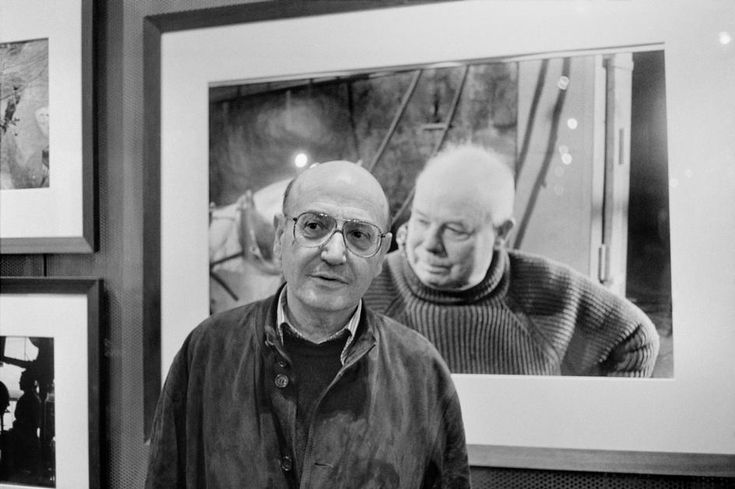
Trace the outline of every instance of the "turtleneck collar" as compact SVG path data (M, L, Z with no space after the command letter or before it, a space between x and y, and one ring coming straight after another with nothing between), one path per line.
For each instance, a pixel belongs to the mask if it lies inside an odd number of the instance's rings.
M409 264L404 251L398 251L388 256L388 260L392 261L391 268L399 272L405 280L405 284L416 297L422 300L437 304L451 305L466 304L495 297L502 298L507 291L508 281L506 272L509 262L506 250L495 247L491 264L485 276L481 282L468 289L457 291L438 290L425 286L416 275Z

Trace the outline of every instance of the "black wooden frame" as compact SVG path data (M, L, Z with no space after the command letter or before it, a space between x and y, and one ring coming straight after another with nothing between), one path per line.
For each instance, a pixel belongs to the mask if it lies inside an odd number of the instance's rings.
M0 254L64 253L92 253L98 249L98 231L96 227L96 167L94 159L95 141L94 119L95 115L94 64L94 0L81 0L81 57L82 61L81 134L82 138L80 155L82 168L81 182L82 202L82 234L77 236L59 237L0 237Z
M143 228L145 236L143 279L144 309L144 433L146 440L150 436L152 421L161 387L161 256L161 202L160 197L161 175L161 37L165 33L201 28L295 18L327 14L432 3L428 1L356 1L322 0L318 1L261 2L232 6L180 12L146 17L144 23L144 87L146 114L144 123L145 191ZM474 466L582 471L729 477L735 476L735 455L668 452L649 452L502 446L469 445L470 464Z
M19 277L0 277L0 294L61 294L84 295L87 300L87 369L88 383L87 388L88 432L87 438L89 457L88 468L90 489L100 487L101 465L101 412L100 377L102 369L100 350L101 352L100 313L102 286L101 279L85 277L73 278ZM81 435L80 440L85 439Z

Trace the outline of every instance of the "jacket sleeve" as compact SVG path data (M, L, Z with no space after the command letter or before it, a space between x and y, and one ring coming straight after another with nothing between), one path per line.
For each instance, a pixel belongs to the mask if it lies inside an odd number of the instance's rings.
M444 445L443 467L441 481L441 487L445 489L470 489L470 483L469 466L464 428L459 401L455 392L453 397L447 407L444 417L446 434Z
M464 427L459 399L450 375L447 369L445 381L449 391L444 403L439 427L434 445L434 453L432 462L425 477L423 487L434 489L470 489L470 475Z
M185 487L186 460L186 409L188 370L186 352L187 341L174 359L158 402L152 428L148 469L145 484L145 489L168 489Z

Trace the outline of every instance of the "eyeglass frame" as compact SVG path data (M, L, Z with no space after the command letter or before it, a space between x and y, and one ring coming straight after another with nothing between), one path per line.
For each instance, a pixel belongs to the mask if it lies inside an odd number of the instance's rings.
M293 221L292 233L294 240L302 246L309 248L318 248L323 246L331 240L335 233L339 232L341 234L343 243L346 249L356 256L363 258L371 258L379 253L383 245L383 239L390 234L390 231L385 232L376 224L357 219L339 219L327 213L318 211L306 210L295 217L291 216L284 216ZM318 244L309 246L304 244L300 239L296 237L296 226L298 219L306 214L314 214L328 217L334 219L336 224L333 230ZM369 255L361 255L352 250L345 237L343 230L346 222L352 222L365 224L376 227L379 232L378 236L378 244L375 251ZM342 224L340 229L340 220Z

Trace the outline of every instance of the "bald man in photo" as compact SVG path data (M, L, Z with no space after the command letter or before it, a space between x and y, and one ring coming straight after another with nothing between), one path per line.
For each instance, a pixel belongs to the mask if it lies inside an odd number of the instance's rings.
M498 155L477 146L466 144L449 148L430 159L417 179L411 214L406 226L398 233L399 249L388 255L383 272L376 278L364 299L367 306L417 330L437 347L453 373L539 375L614 376L646 377L652 374L659 347L659 337L653 324L639 308L567 266L542 257L504 248L504 242L513 227L514 180L511 171Z
M430 342L414 331L365 307L361 299L373 279L380 273L390 243L388 202L382 188L371 174L352 162L327 162L304 171L286 188L281 215L277 216L273 252L280 263L285 282L273 297L210 316L189 335L173 362L156 410L146 485L147 489L172 488L469 488L469 473L464 431L457 395L447 366Z

